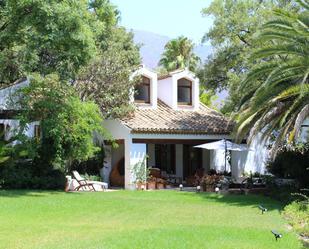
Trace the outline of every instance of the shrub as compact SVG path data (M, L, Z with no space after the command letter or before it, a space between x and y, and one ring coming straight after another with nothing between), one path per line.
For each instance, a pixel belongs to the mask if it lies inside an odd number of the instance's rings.
M292 178L296 180L300 188L309 187L309 172L308 168L309 156L309 151L302 152L298 150L289 150L285 149L285 150L280 151L274 160L267 163L267 168L269 172L273 174L277 177L284 178Z
M41 174L35 171L35 167L32 161L28 160L13 162L0 165L0 183L2 188L9 189L64 189L66 179L64 175L60 170L49 168L45 170L44 174Z
M27 159L29 153L23 144L19 144L13 147L11 146L6 146L2 151L1 158L4 160L0 160L0 187L7 189L64 189L65 184L66 180L63 172L59 170L53 168L51 165L42 163L42 160L35 160Z
M100 150L95 153L94 156L85 161L74 161L71 166L69 170L70 172L74 170L78 171L80 174L84 174L98 176L100 175L100 170L104 165L104 158L105 156L104 151L104 147L102 146Z
M309 206L308 202L300 201L295 201L285 207L283 213L285 217L293 227L300 235L308 237L309 235Z

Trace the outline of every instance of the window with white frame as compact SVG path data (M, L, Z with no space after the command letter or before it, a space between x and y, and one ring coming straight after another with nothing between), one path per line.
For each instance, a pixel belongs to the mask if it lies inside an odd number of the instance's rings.
M148 77L142 76L141 79L141 83L138 84L135 88L135 94L134 99L136 103L150 103L150 80Z
M177 81L177 99L178 105L192 105L192 81L189 80L185 78L182 78Z

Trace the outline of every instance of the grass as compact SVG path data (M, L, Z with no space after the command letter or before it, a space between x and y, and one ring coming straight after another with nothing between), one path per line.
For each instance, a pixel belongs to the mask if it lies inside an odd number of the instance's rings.
M212 194L193 193L172 191L155 191L151 192L133 191L123 191L99 193L78 193L19 191L0 191L0 248L21 248L25 249L50 248L54 249L63 248L88 248L119 248L123 249L156 248L204 248L237 249L248 248L253 249L292 248L302 248L301 244L293 231L288 231L286 224L279 211L281 207L277 202L267 198L256 196L223 196ZM275 229L283 233L283 238L276 242L270 230ZM270 210L262 215L256 206L261 203Z

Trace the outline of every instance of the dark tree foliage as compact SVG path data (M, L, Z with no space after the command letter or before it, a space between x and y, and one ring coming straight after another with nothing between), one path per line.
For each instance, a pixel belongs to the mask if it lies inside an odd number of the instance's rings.
M273 174L277 177L284 178L291 178L296 179L299 184L299 188L309 188L309 151L308 147L304 151L296 150L282 149L277 155L273 161L268 162L267 169L268 167L269 172Z
M98 44L102 42L109 30L117 21L118 13L108 0L95 0L91 1L85 0L76 1L52 0L48 1L36 0L11 0L7 1L1 1L0 8L0 84L4 85L9 84L33 72L35 72L45 75L52 73L56 73L60 75L61 79L70 79L74 78L80 67L86 65L92 57L96 55Z

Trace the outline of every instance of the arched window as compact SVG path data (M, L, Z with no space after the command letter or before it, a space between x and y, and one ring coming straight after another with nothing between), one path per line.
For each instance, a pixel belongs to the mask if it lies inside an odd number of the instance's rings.
M150 79L144 76L142 76L142 78L141 83L136 86L135 91L135 98L134 96L135 102L140 103L150 103Z
M177 88L178 98L177 96L178 101L178 105L192 105L192 83L190 80L183 78L182 78L178 80Z

